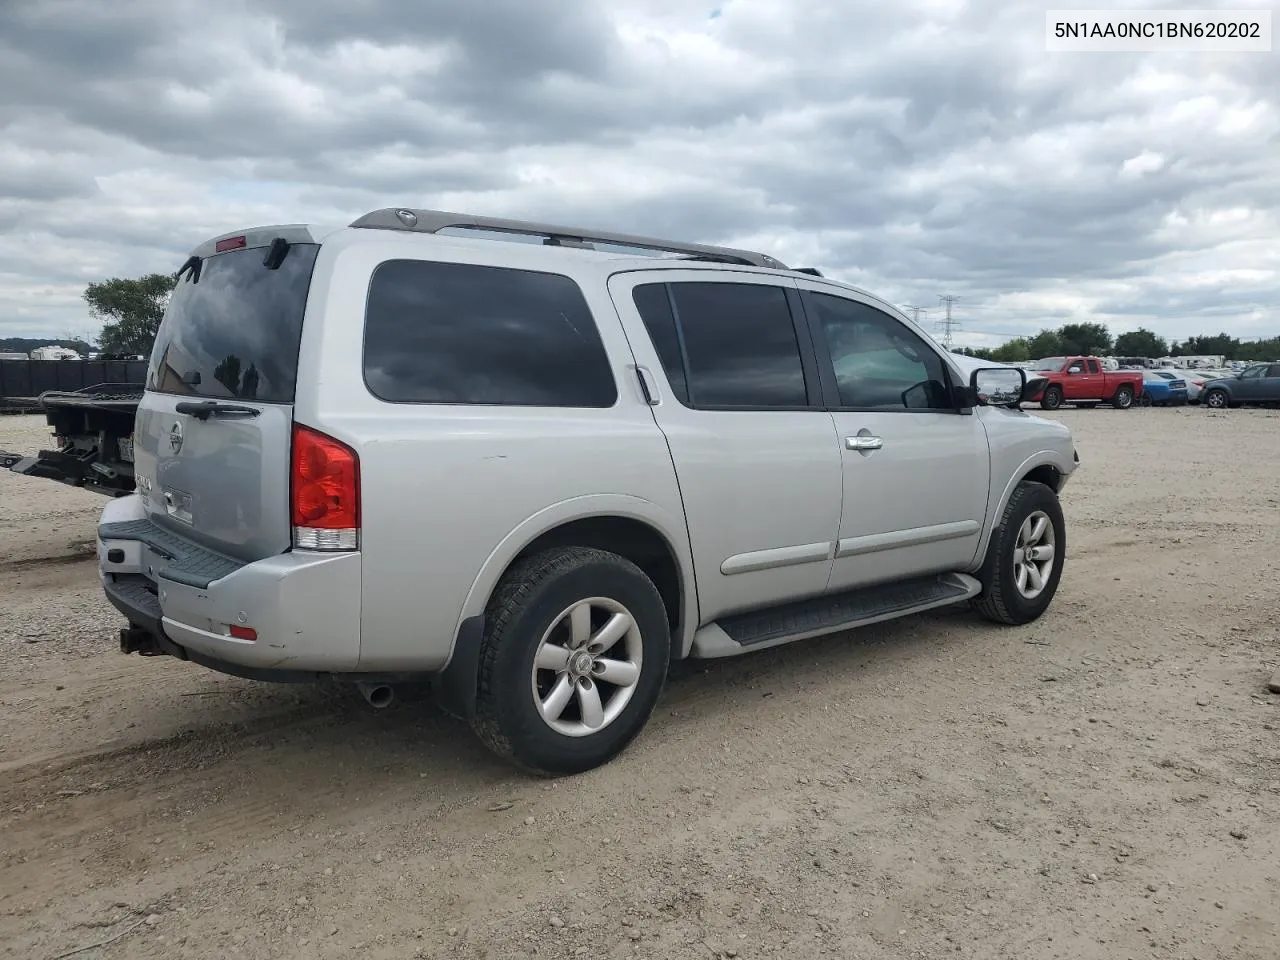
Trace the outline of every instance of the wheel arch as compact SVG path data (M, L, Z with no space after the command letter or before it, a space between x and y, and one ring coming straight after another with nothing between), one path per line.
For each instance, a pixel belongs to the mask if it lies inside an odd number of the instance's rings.
M1045 450L1028 457L1010 475L1012 479L1007 483L993 509L974 556L970 570L981 570L992 537L1001 524L1004 513L1015 490L1022 482L1029 481L1043 483L1057 494L1061 491L1074 468L1074 464L1065 463L1056 452Z
M698 620L697 600L692 558L683 518L677 518L650 501L623 495L599 495L569 499L544 509L526 519L497 544L475 576L455 629L455 638L463 632L467 621L483 615L491 595L510 566L530 553L546 547L572 545L596 547L621 555L634 562L653 579L667 606L672 632L674 658L687 655Z

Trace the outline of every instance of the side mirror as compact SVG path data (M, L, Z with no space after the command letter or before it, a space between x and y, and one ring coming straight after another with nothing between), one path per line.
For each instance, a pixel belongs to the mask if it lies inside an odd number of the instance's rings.
M1023 401L1026 384L1026 372L1021 368L1009 367L983 368L973 371L970 378L970 388L978 404L988 406L1015 406Z

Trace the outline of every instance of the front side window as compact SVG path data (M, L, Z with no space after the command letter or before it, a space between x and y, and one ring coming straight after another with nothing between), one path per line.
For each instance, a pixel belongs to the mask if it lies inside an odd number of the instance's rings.
M364 369L367 386L376 397L390 402L599 408L610 407L617 401L617 389L607 355L589 307L577 283L563 275L478 265L395 259L378 265L371 280L366 310Z
M808 406L805 378L795 329L785 292L780 286L726 282L679 281L668 285L685 366L689 401L694 407L801 408ZM664 349L655 341L660 353Z
M857 301L827 294L809 293L807 302L814 311L830 352L841 406L863 409L952 409L944 365L937 353L905 325L883 311Z

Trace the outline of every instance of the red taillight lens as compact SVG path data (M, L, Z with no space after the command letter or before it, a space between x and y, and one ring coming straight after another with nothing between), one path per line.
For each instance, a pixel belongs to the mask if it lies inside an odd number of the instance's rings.
M291 507L295 546L303 549L326 550L357 550L360 522L359 460L355 451L334 439L302 425L294 424L292 438Z

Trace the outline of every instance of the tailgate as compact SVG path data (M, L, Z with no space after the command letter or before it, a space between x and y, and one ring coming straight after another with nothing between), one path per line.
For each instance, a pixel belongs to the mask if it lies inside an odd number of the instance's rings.
M194 254L184 266L159 329L148 372L147 389L137 411L133 450L138 489L152 523L230 557L249 562L288 550L292 540L290 516L290 446L299 349L311 275L319 247L313 242L289 242L281 229L261 228L211 243L207 255Z

